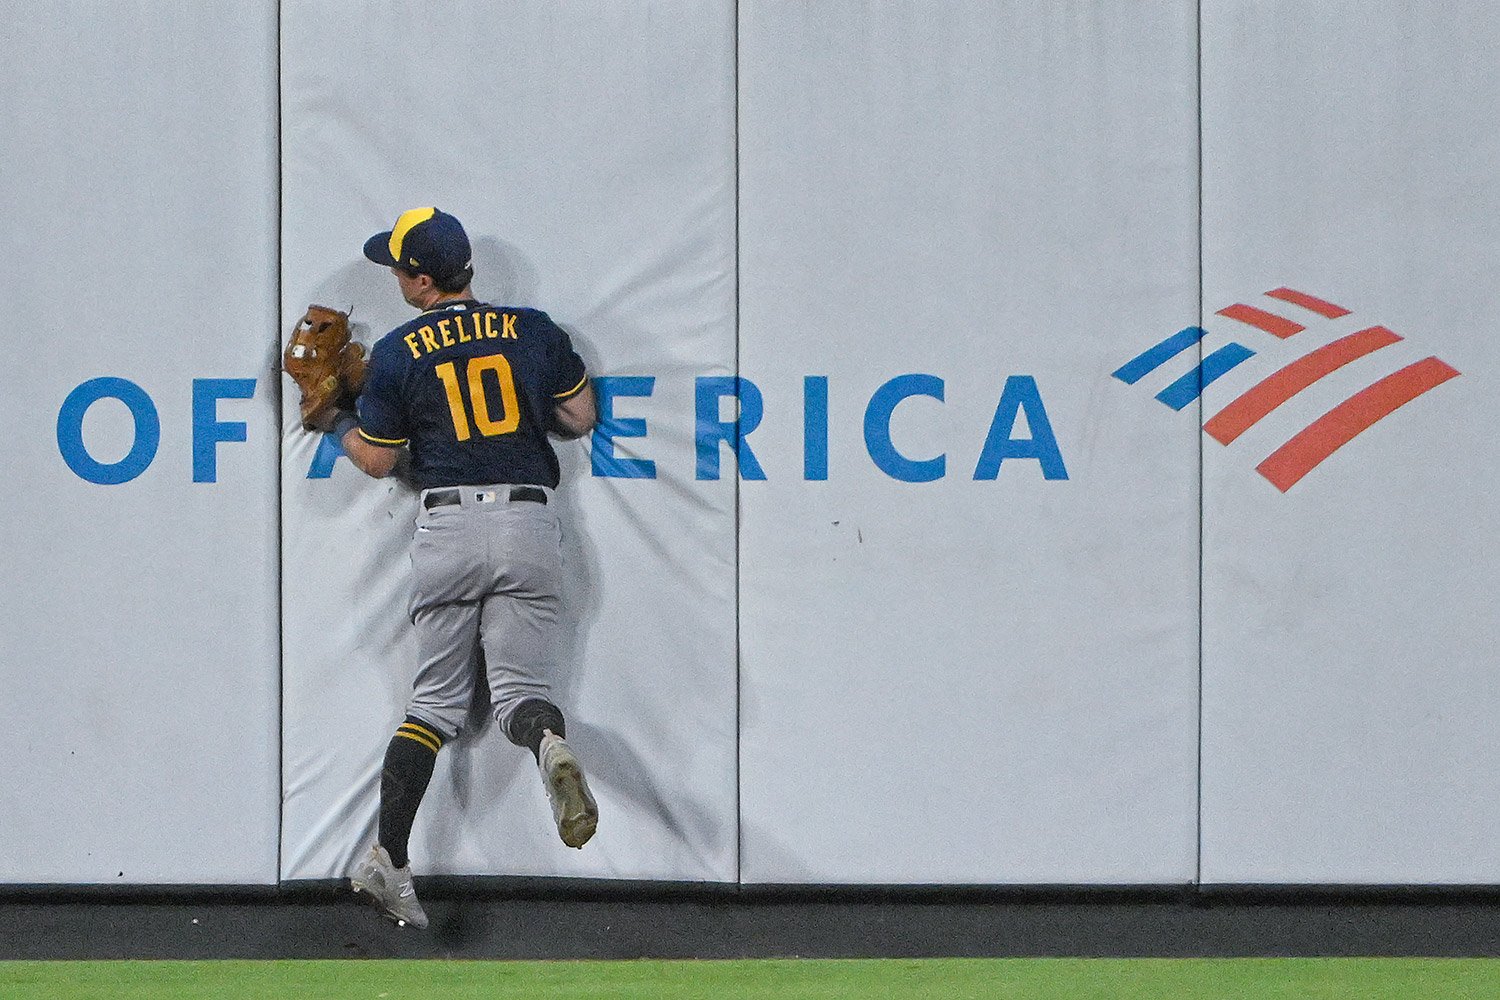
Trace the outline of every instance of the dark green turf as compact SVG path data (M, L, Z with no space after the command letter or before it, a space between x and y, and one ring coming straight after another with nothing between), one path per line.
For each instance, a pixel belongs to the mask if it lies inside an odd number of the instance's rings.
M626 1000L682 1000L686 998L792 1000L1023 998L1030 1000L1162 1000L1166 998L1281 998L1301 1000L1452 1000L1500 997L1500 960L1474 959L968 959L946 960L766 960L762 961L496 962L410 961L0 962L0 998L59 998L214 1000L221 998L326 998L330 1000L463 1000L483 998Z

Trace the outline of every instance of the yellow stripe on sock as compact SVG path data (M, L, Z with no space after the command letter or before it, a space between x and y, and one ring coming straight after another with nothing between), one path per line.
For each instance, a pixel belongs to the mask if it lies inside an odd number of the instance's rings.
M442 735L428 727L418 723L408 721L402 723L399 728L405 728L420 734L435 742L440 746L446 741Z
M403 737L414 741L426 747L434 753L438 753L440 748L439 745L422 735L399 728L395 735L399 737Z

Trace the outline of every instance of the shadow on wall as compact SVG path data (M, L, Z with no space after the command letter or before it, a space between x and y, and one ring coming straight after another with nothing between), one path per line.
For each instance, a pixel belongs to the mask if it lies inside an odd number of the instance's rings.
M559 675L553 678L554 697L568 718L570 739L583 755L594 785L630 802L639 814L658 816L673 836L686 844L714 825L714 817L704 814L687 819L674 814L694 807L690 801L668 801L650 780L648 767L631 748L632 742L606 727L577 716L575 695L584 682L580 668L586 663L599 663L608 668L604 658L589 658L589 640L602 608L597 557L598 547L590 536L588 522L578 504L578 491L570 487L590 476L590 455L584 442L555 442L561 468L561 487L555 495L563 530L564 596ZM483 301L547 310L548 303L536 301L540 278L532 262L514 246L490 235L474 240L475 296ZM561 324L591 374L602 373L601 357L588 332L569 324ZM471 723L484 724L488 718L488 704L481 687L471 707ZM467 776L467 767L454 772Z
M740 831L743 864L752 873L775 873L768 884L817 884L828 880L815 874L804 861L804 852L787 843L782 832L770 828L758 822L747 821L741 816Z
M373 306L387 302L404 309L394 279L389 271L362 258L344 265L317 285L312 291L310 302L332 308L350 311L351 335L368 346L385 333L385 329L374 329L366 317ZM299 309L295 315L285 319L289 325L301 314ZM283 340L288 331L283 331Z
M489 235L484 235L472 240L474 274L473 293L481 301L502 305L511 305L545 309L545 304L535 301L540 282L538 273L533 263L514 245Z

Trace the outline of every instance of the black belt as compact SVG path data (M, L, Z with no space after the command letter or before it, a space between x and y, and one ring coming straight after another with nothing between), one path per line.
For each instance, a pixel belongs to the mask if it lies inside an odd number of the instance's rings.
M429 490L423 498L423 508L430 510L437 507L460 504L462 496L461 488ZM541 488L534 486L520 486L509 489L509 501L536 502L544 505L548 503L546 492Z

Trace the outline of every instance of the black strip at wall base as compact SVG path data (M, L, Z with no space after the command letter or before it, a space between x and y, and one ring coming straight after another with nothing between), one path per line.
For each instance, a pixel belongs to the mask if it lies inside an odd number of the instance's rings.
M342 888L326 883L279 889L149 895L122 892L62 895L7 892L0 906L0 959L424 958L509 959L753 958L760 957L1100 957L1391 956L1500 957L1500 900L1494 889L1218 889L1208 893L1179 890L814 889L657 886L629 893L578 886L560 897L556 886L513 884L505 891L460 880L418 882L433 925L426 931L395 927Z

